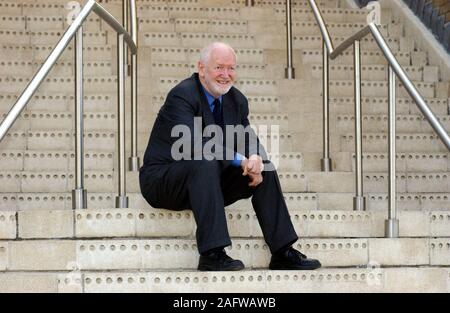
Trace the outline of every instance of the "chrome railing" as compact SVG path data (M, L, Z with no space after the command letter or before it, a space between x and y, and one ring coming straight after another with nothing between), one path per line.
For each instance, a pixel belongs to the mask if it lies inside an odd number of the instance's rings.
M409 94L413 99L430 124L444 144L450 151L450 138L446 131L428 106L418 90L408 77L405 71L395 57L385 40L378 27L375 23L371 23L346 40L335 49L322 15L315 0L308 0L322 35L323 41L324 64L323 68L324 90L324 112L329 110L329 83L328 64L330 59L335 59L350 47L354 46L355 123L356 190L354 200L354 210L365 210L366 206L363 191L362 143L361 89L361 60L360 41L370 33L374 38L389 64L389 126L388 130L389 134L388 150L389 174L388 199L388 218L385 225L385 230L386 237L395 238L399 236L399 222L397 218L396 201L396 77L398 77ZM323 127L328 131L324 133L324 147L329 145L329 127ZM329 125L329 113L324 115L324 125ZM328 156L324 155L325 161Z
M285 70L285 78L288 79L295 79L295 69L293 65L293 51L292 30L292 11L291 0L286 0L286 31L287 41L286 39L287 45L287 67Z
M131 35L109 12L94 0L89 0L82 9L79 14L71 24L43 64L32 79L0 125L0 143L27 105L32 97L72 40L75 39L75 105L75 188L72 192L72 199L73 209L87 209L87 192L84 186L84 133L83 112L84 108L83 63L83 25L90 13L94 12L117 32L118 66L118 155L119 164L118 195L116 199L116 208L128 208L128 198L126 194L125 137L125 42L132 55L134 73L132 73L133 91L133 120L135 120L137 102L136 77L137 43L136 39L137 33L136 5L134 0L127 0L131 8L131 24L132 31ZM137 152L130 158L135 164L139 163ZM136 132L132 130L133 136L132 142L136 141ZM136 123L132 128L137 128ZM124 14L124 21L127 15Z

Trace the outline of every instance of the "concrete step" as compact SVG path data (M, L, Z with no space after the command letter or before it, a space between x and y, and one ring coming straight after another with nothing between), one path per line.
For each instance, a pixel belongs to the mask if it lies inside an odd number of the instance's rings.
M2 142L2 149L17 149L38 150L42 149L55 150L74 150L74 133L71 131L47 131L44 130L40 131L22 131L10 132L7 134ZM114 149L116 143L115 134L114 132L106 132L93 131L85 133L85 149L107 150Z
M34 31L0 30L0 44L26 44L30 45L39 44L55 44L59 41L63 34L63 30L59 31ZM85 44L90 45L90 44L105 45L108 43L107 32L98 31L94 32L84 32L84 40Z
M402 133L397 133L397 152L409 152L413 153L426 152L446 152L448 151L438 136L432 133L412 133L408 134ZM385 133L367 133L362 135L364 144L363 150L367 152L387 152L388 135ZM341 135L341 151L350 151L354 150L354 134Z
M397 132L404 133L417 132L430 133L434 132L427 119L422 115L396 115L396 126ZM383 129L387 129L389 117L385 115L364 115L362 118L363 132L376 132ZM355 130L355 120L354 115L337 115L337 130L342 133L348 133ZM445 129L450 129L450 117L447 115L440 115L436 116Z
M24 210L22 211L47 209L50 210L58 210L63 208L68 210L72 209L71 192L53 193L1 193L2 202L0 204L0 210L4 211L15 210ZM285 200L290 208L302 210L340 210L344 209L348 210L352 210L354 192L348 193L299 193L285 193ZM448 210L448 204L449 194L443 193L398 193L397 198L397 202L399 210L422 210L426 211L435 210ZM88 197L88 207L95 208L105 209L114 207L116 194L112 193L96 193L89 190ZM366 193L368 211L387 211L387 202L388 196L386 192L384 193ZM145 208L152 209L139 193L130 193L128 195L130 203L130 207ZM229 209L235 209L239 210L244 209L252 210L251 202L247 200L241 200L230 206Z
M256 0L255 2L255 6L258 7L281 7L281 8L285 7L285 3L283 1L279 0L274 0L270 1L264 0ZM328 1L326 1L321 0L317 2L317 4L322 6L323 7L332 8L336 8L341 7L341 1L339 0L326 2ZM309 5L307 1L302 0L296 2L292 4L294 8L309 8ZM245 1L241 0L232 0L232 4L233 3L239 6L245 5Z
M383 53L377 49L373 49L377 51L361 51L361 61L363 65L385 65L386 61ZM302 51L302 62L306 64L320 64L323 60L321 49L318 44L321 45L321 41L314 40L313 42L317 42L317 47L312 49L310 48ZM353 65L354 60L353 51L347 49L340 57L334 61L332 61L332 64L339 65L345 65L349 66ZM400 52L393 52L399 63L403 66L411 66L411 52L407 51L402 51ZM423 66L427 65L423 59L423 62L417 63L413 62L414 66Z
M261 48L253 35L245 34L216 34L206 33L184 32L180 34L172 32L140 32L139 41L142 46L159 47L164 47L168 46L175 47L180 46L201 48L213 41L224 41L230 44L230 45L239 49L246 48L244 49L255 48Z
M50 171L57 170L75 170L75 155L74 151L46 151L44 150L32 152L25 150L1 150L0 154L2 157L2 169L15 170L19 171L23 170L28 171L41 171L46 170ZM90 151L85 153L84 166L86 170L112 171L114 168L116 159L115 157L115 153L107 153L99 151Z
M13 42L15 43L1 44L0 53L0 57L5 61L13 61L17 62L28 61L37 61L41 62L45 61L52 51L54 46L47 44L35 44L31 45L28 43ZM84 57L85 61L92 61L103 62L108 61L113 62L113 51L116 50L109 46L90 45L84 46ZM60 58L60 60L68 62L73 62L74 55L73 48L73 44L70 44L63 53Z
M422 172L426 173L433 172L445 172L449 170L448 153L400 153L396 155L396 164L398 172L413 173ZM388 153L363 153L363 168L364 172L388 172ZM355 171L355 154L350 152L346 153L338 153L332 154L336 164L335 171Z
M52 109L50 113L60 113L70 111L73 115L75 108L75 101L73 93L69 93L65 94L61 93L43 92L38 91L33 97L24 112L31 113L35 111L40 111L45 112L50 106ZM117 106L117 92L103 92L101 93L86 93L84 99L86 113L101 113L108 112L115 113ZM252 114L272 114L280 112L280 102L278 97L268 96L263 96L247 95ZM166 98L166 94L156 94L149 96L138 96L138 110L144 114L154 114L158 113ZM0 95L0 112L8 112L19 96L19 93L4 93Z
M4 240L15 239L42 239L65 238L95 239L114 238L153 238L157 239L173 237L195 239L196 226L192 211L171 211L159 209L109 209L69 210L50 210L6 211L0 213L0 238ZM383 238L385 234L385 221L387 217L387 210L366 212L357 212L348 210L304 210L290 209L291 219L299 238ZM400 238L410 238L449 237L450 214L448 210L441 211L398 211L398 218L400 222ZM264 238L254 210L245 209L231 209L226 211L227 222L230 236L238 238ZM427 249L418 249L417 254L421 251Z
M51 113L47 111L30 111L22 113L12 129L12 131L45 130L75 130L74 114L70 111ZM115 109L108 112L84 113L84 127L85 131L98 130L113 131L117 131L117 113L114 113ZM252 126L268 126L266 127L278 126L281 132L286 132L289 130L288 123L288 115L282 114L250 114L248 118ZM156 118L156 114L152 114L140 112L138 119L138 125L143 126L138 130L142 133L150 130L147 124L152 124ZM5 118L7 113L0 113L0 117ZM126 129L129 130L131 127L129 122ZM0 112L5 111L0 108Z
M245 94L249 96L275 96L281 93L288 96L295 96L302 92L302 96L317 96L317 88L308 88L312 85L316 86L319 80L306 80L291 82L284 80L240 78L234 85ZM91 94L100 90L111 93L117 90L117 78L114 76L98 76L85 78L85 91ZM74 83L74 77L53 76L46 79L40 87L40 92L53 92L60 93L62 92L73 93ZM167 94L174 86L181 82L184 78L161 77L156 84L151 85L149 89L141 89L140 95L147 95L151 96L155 93ZM6 76L0 76L0 92L11 93L17 93L22 91L30 81L30 78L25 78ZM330 80L330 92L332 97L348 97L354 94L353 80ZM370 81L364 80L361 85L363 95L371 97L377 97L388 93L388 83L385 81ZM432 98L436 96L438 92L438 88L436 88L436 83L413 82L424 98ZM397 85L399 97L407 97L408 94L400 82ZM293 83L297 83L298 88L294 89L290 88Z
M388 81L381 81L365 80L361 82L362 94L369 97L377 97L388 94ZM331 97L349 97L354 95L354 84L353 80L330 80L330 91ZM436 83L416 82L412 82L416 87L424 98L431 98L436 97L437 92ZM319 82L322 84L320 80L310 81L303 80L298 83L299 88L295 90L291 90L290 94L302 92L304 93L310 90L309 96L313 94L311 93L317 94L315 89L311 89L312 86L317 86ZM405 98L409 95L401 83L397 83L397 94L401 97ZM280 81L281 92L288 92Z
M0 69L2 73L11 73L18 72L22 76L27 78L31 77L36 73L43 63L39 62L25 61L0 61ZM89 62L85 62L84 65L85 77L92 77L112 75L116 75L115 65L113 66L111 62L107 61L106 62L96 61L91 61ZM62 61L57 63L52 69L50 75L59 76L73 76L75 72L74 62L66 62ZM19 75L16 75L17 78Z
M54 210L72 210L72 196L71 192L63 192L59 193L54 192L50 193L1 193L0 211L9 211L14 210L19 211ZM346 212L353 210L353 202L354 192L348 193L328 193L324 192L318 193L311 192L307 193L291 193L285 192L284 197L288 206L292 210L307 211L311 210L332 211L344 210ZM398 193L396 198L398 211L421 211L425 212L440 210L449 211L449 205L450 194L446 193ZM118 195L112 192L108 193L98 193L88 190L88 208L107 209L115 207L115 198ZM367 209L370 212L374 211L387 212L388 204L388 197L387 192L381 193L366 193ZM142 209L154 209L145 201L140 192L136 193L130 192L126 194L129 198L130 207ZM250 200L241 200L227 207L227 210L234 211L253 211L252 205Z
M332 23L333 22L363 22L367 21L367 11L359 9L343 8L329 8L321 6L320 9L325 21ZM310 7L300 8L292 7L292 17L294 21L315 21L315 18ZM286 9L277 7L275 10L276 18L280 20L286 20Z
M65 14L55 15L51 15L47 14L43 15L30 14L32 15L18 13L16 14L12 14L0 15L0 29L4 30L27 31L25 30L36 31L63 31L69 27L67 15L70 11L68 10L63 13ZM107 29L106 25L102 25L101 19L94 14L87 18L82 28L86 31L97 31L103 28ZM3 14L7 13L2 11Z
M140 30L143 32L171 32L182 33L186 32L201 33L223 33L246 34L248 33L248 22L243 20L227 19L223 17L219 19L215 18L183 18L169 18L147 19L140 19L139 22Z
M52 171L23 171L1 170L0 175L0 192L6 193L17 192L67 192L73 189L75 178L73 171L64 170ZM350 172L334 172L330 173L316 172L280 172L277 173L282 187L285 192L316 192L339 193L350 193L355 191L355 174ZM423 192L435 192L446 193L450 192L449 179L449 172L411 173L403 173L397 172L397 192L403 193L408 192L418 193ZM116 188L118 180L116 172L96 170L94 171L85 171L86 189L95 192L113 192ZM368 193L382 193L388 191L388 174L382 172L364 173L364 190ZM128 172L127 177L127 188L129 192L140 192L138 173Z
M163 18L139 19L140 30L144 32L171 32L182 33L186 32L203 33L222 33L278 35L286 31L285 21L251 21L231 19L227 19L223 17L217 18L216 17L210 18L180 18ZM349 37L364 27L366 23L341 23L329 23L328 27L332 36L340 36ZM315 34L318 28L316 21L306 22L301 22L293 21L293 34L299 36L306 36ZM388 25L384 25L379 28L385 36L389 36L389 29Z
M273 21L267 20L265 21L250 21L248 24L248 32L254 34L259 34L278 35L286 32L286 21ZM327 26L330 34L337 36L350 37L366 26L368 22L360 22L362 23L354 22L349 23L337 22L327 22ZM294 20L292 24L293 36L309 36L317 34L318 29L320 31L316 21L304 21ZM380 30L384 36L389 36L389 29L388 25L381 25Z
M39 88L41 92L55 92L60 93L65 91L73 93L75 82L75 77L57 77L53 76L46 79ZM98 92L98 90L111 91L111 92L117 89L117 78L114 76L100 76L98 77L85 78L85 90L89 92ZM32 78L19 78L8 76L0 76L0 92L19 92L23 91Z
M187 6L189 7L176 6L145 4L142 5L138 4L138 9L139 15L142 19L161 18L169 18L173 19L180 18L211 18L237 20L245 20L245 13L240 13L246 11L246 8L242 8L225 6L210 6L215 3L210 3L206 6ZM269 9L266 9L265 12L273 12ZM264 9L258 9L258 11L262 10ZM266 14L267 17L270 14Z
M263 20L272 20L285 21L286 18L285 9L276 7L264 7L241 8L225 6L219 7L204 6L200 7L196 6L183 7L179 6L155 5L139 5L138 10L139 15L142 19L161 18L207 18L222 19L258 21ZM367 18L367 14L364 10L333 8L322 8L322 13L327 22L364 22ZM310 8L298 8L294 5L292 10L292 14L294 21L315 21L314 17Z
M366 97L368 96L362 98L362 111L368 114L388 114L388 101L387 97ZM341 114L354 114L354 97L334 97L330 99L331 109L332 107L333 112ZM400 98L398 97L396 102L397 108L397 114L422 114L414 101L410 98ZM434 113L440 115L445 115L449 113L449 99L433 98L426 98L425 101Z
M14 1L5 1L1 3L0 4L0 8L3 13L4 11L4 14L21 14L22 12L22 4Z
M73 150L75 138L74 132L69 130L32 130L28 131L13 131L8 133L3 140L1 144L2 149L17 149L34 151L43 149L52 150ZM116 144L116 131L87 131L84 135L84 144L86 150L95 150L109 152L114 151ZM281 151L293 151L292 134L284 132L276 136L275 129L273 135L271 128L267 130L267 138L265 142L263 137L260 138L269 153L272 151L271 144L279 145L279 147L274 146L274 153L276 147ZM138 133L138 147L139 151L143 151L147 147L150 130L142 133ZM153 123L148 123L150 128Z
M159 6L164 5L170 7L186 7L188 4L194 7L199 6L204 6L209 4L211 7L216 6L222 7L225 4L230 7L242 7L246 6L245 0L234 0L230 1L222 0L217 0L213 3L208 0L190 0L187 2L183 0L145 0L141 2L144 5L157 5ZM255 7L263 7L282 6L284 5L282 1L277 1L255 0ZM341 0L337 0L327 1L322 0L317 2L325 7L332 8L341 6ZM121 3L120 0L100 0L100 3L107 5L116 5ZM307 7L308 5L307 1L303 0L294 3L293 6L296 7Z
M320 31L318 28L317 31L309 35L293 35L293 49L319 49L322 51L322 35L317 35ZM254 38L257 38L257 47L267 49L272 49L275 47L281 47L286 45L286 40L284 36L276 35L256 34ZM366 37L361 40L362 53L379 51L379 48L372 37ZM386 37L385 39L389 46L393 48L395 53L399 51L399 37ZM345 40L348 39L348 36L336 36L332 35L331 37L336 47ZM400 50L405 52L410 50Z
M25 1L2 1L1 7L3 14L24 14L22 15L31 14L37 14L41 13L52 14L62 14L67 11L63 3L55 3L55 1L44 1L37 3L33 1L29 2Z
M24 111L30 113L34 111L46 111L51 106L51 114L70 111L72 114L75 109L75 100L74 93L43 92L37 91L28 104ZM113 93L104 92L102 93L86 93L84 97L85 109L87 113L93 113L109 111L113 112L117 107L117 92ZM9 110L16 101L20 94L19 92L13 93L9 92L0 94L0 110L3 112L9 112ZM148 108L147 112L155 106L152 101L148 106L140 106L140 108ZM157 103L158 109L161 104ZM143 100L140 96L139 100Z
M1 268L7 271L61 271L68 270L69 265L77 265L77 269L85 271L114 270L196 270L199 256L195 239L154 239L138 240L47 240L3 241L1 244L9 255ZM301 239L293 246L310 257L320 259L324 268L350 267L365 267L371 264L376 264L381 267L386 266L450 266L448 258L449 254L450 240L443 238L429 239L425 238L380 239L368 238L359 239ZM232 247L227 249L231 257L241 259L248 269L268 268L271 254L263 239L234 239ZM391 251L387 255L384 251Z
M278 96L283 99L289 99L289 97L304 97L308 98L318 97L320 100L322 88L322 80L313 80L303 79L301 80L277 80L275 81L278 88ZM387 81L371 81L363 80L361 83L361 92L364 97L386 97L387 99L389 89ZM418 82L412 82L416 88L424 98L433 98L438 97L447 98L446 89L449 87L445 84ZM331 80L329 86L331 99L332 98L342 97L347 98L354 96L354 84L353 80ZM410 96L401 83L397 84L396 92L400 98L406 98Z
M147 271L138 272L132 271L93 272L75 271L71 273L65 272L9 272L0 274L0 292L102 293L122 293L126 292L141 293L177 293L181 292L190 293L277 293L281 292L288 293L350 293L371 292L375 293L410 292L430 292L449 293L448 282L449 268L428 267L418 268L384 268L372 267L364 269L355 268L343 269L323 269L316 271L306 271L299 273L260 270L244 271L236 273L224 272L211 272L203 273L187 271L163 271L159 272Z
M434 82L438 81L438 67L431 67L407 66L404 69L411 80L417 81ZM361 71L362 79L367 80L387 80L388 70L388 66L384 65L362 65ZM330 78L342 80L349 80L353 79L354 73L354 69L353 65L332 65L330 68ZM311 67L313 77L321 79L323 76L323 68L321 64L316 64ZM433 71L433 75L429 73Z
M31 171L40 171L75 170L75 155L74 151L57 151L43 150L31 152L26 150L0 150L0 154L2 159L2 169L7 170L22 171L20 170ZM103 151L90 151L85 153L84 166L86 170L98 170L113 171L117 163L117 158L116 153L112 152L106 153ZM294 172L303 170L303 157L301 153L291 152L286 152L279 155L268 154L270 159L278 158L278 170L283 171L289 171ZM143 151L139 151L138 155L143 155Z

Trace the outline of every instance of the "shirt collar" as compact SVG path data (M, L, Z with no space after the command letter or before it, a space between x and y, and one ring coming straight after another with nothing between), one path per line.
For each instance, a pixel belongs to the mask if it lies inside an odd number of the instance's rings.
M202 85L202 88L207 98L207 99L209 106L212 106L215 99ZM223 96L220 96L218 99L221 104L222 104L222 100Z

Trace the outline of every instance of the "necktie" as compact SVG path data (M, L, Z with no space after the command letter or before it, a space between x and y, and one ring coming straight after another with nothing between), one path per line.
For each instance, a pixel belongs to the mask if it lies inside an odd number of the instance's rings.
M215 122L218 125L222 128L224 127L223 115L222 108L220 101L217 99L215 99L213 103L214 107L213 110L213 114Z

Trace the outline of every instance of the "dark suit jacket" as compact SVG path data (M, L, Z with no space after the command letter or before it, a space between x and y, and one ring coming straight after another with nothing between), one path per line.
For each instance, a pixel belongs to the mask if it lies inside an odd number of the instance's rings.
M188 153L192 160L195 149L193 137L194 135L194 128L199 127L196 131L201 132L209 125L214 125L215 121L200 82L198 74L196 73L173 88L169 93L164 104L160 110L153 127L146 152L144 158L144 164L141 170L141 176L146 176L151 175L154 171L171 163L176 162L171 153L174 143L178 141L180 137L172 137L172 131L176 125L182 125L190 130L192 135L192 146L191 153ZM249 114L248 102L245 96L237 89L233 87L222 99L224 124L236 126L240 125L244 127L249 126L248 114ZM238 152L242 155L249 156L255 154L261 155L264 160L268 160L266 154L255 133L254 132L243 135L235 135L234 146L228 146L223 143L223 151L230 153ZM200 143L202 148L212 137L203 136ZM202 125L194 125L194 117L202 118ZM223 160L222 166L229 166L233 160Z

